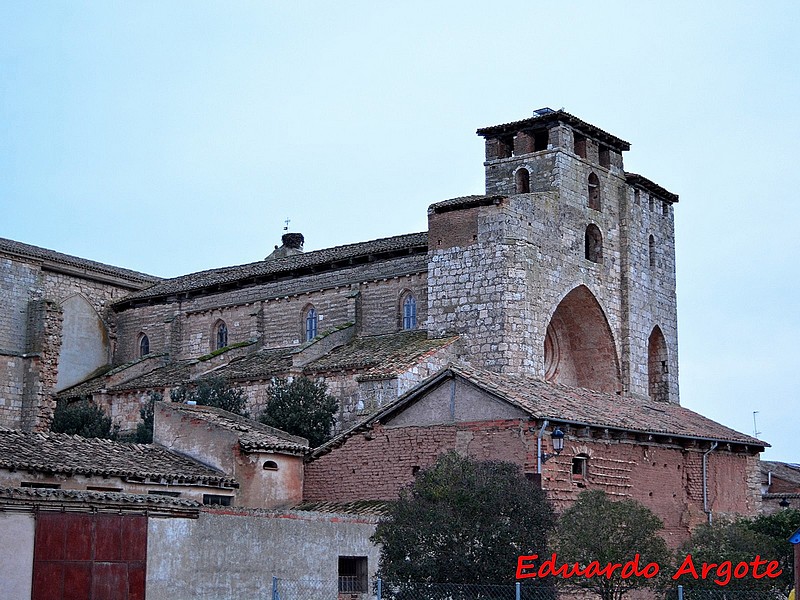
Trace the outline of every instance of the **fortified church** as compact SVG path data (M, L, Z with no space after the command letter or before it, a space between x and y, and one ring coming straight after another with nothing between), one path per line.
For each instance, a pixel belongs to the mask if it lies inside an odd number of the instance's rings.
M125 430L133 429L148 395L211 376L223 376L246 391L251 416L262 410L273 377L301 376L324 379L340 403L336 438L313 450L303 440L209 409L163 403L156 416L157 460L128 457L127 445L105 442L79 470L32 459L45 441L0 464L9 487L57 485L64 489L91 489L108 453L140 461L139 465L105 472L124 493L147 493L148 487L200 502L256 507L391 499L439 454L454 449L477 458L511 460L542 485L559 508L588 488L639 500L660 515L675 545L713 514L754 514L760 506L758 455L766 444L679 406L673 212L679 197L645 177L624 171L623 158L629 143L566 112L540 108L530 118L477 130L485 140L485 194L444 200L429 206L427 231L304 253L302 235L290 232L263 261L163 279L8 240L0 240L0 423L7 450L47 430L56 399L92 398ZM552 437L555 430L564 434L564 450L553 452ZM199 463L191 468L168 462L171 455ZM224 449L212 432L226 432ZM50 433L38 437L60 447Z

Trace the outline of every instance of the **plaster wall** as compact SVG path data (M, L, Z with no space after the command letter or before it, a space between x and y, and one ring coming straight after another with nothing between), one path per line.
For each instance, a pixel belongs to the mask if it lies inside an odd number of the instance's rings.
M0 582L2 582L2 595L5 600L30 600L32 588L34 537L35 531L35 519L33 513L10 513L0 512L0 531L6 543L0 544Z
M293 580L317 580L327 584L334 594L336 589L339 556L367 556L370 577L374 576L378 561L378 549L368 541L375 528L375 519L317 513L248 511L234 509L223 511L203 510L198 520L150 518L148 527L147 600L217 600L221 598L270 598L272 593L272 576Z

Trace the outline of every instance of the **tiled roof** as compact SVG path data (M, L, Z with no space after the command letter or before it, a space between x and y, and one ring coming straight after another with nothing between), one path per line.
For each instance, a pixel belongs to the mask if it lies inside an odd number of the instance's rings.
M223 487L238 487L237 482L223 473L193 460L170 452L163 447L152 445L124 443L101 439L89 439L65 434L49 433L26 433L14 430L0 431L0 468L57 474L97 475L160 481L182 484L201 484Z
M196 359L171 363L158 367L142 375L116 385L108 386L108 377L112 372L104 374L66 389L58 393L58 399L71 399L89 396L105 389L112 391L140 390L159 389L178 385L189 380L192 372L191 365L196 364Z
M456 337L429 339L425 331L417 330L357 338L346 344L336 348L305 367L304 373L318 373L351 369L362 370L361 378L383 378L395 376L416 363L427 354L434 352L455 341Z
M314 450L311 456L316 457L328 452L356 433L367 429L376 421L384 422L413 402L428 389L445 379L454 376L460 377L479 388L521 409L534 419L547 419L552 422L687 439L735 443L763 448L769 444L731 429L677 404L660 402L549 383L532 377L503 375L459 364L452 364L406 393L388 406Z
M132 494L116 492L85 490L56 489L38 488L0 488L0 505L12 502L47 502L60 503L66 501L92 504L117 505L127 505L128 508L137 507L148 510L168 508L194 509L198 512L203 505L193 500L181 498L150 494Z
M581 132L620 150L626 151L630 149L630 143L623 140L562 110L545 112L523 120L478 129L476 134L486 137L512 133L525 128L557 122L564 122Z
M137 288L159 281L160 278L146 274L97 262L30 245L4 238L0 238L0 251L40 261L45 264L50 263L72 267L79 270L125 279L135 284Z
M325 501L304 503L292 508L292 510L301 511L372 516L383 516L388 514L392 502L381 500L361 500L349 502L335 502Z
M210 374L223 377L231 381L266 379L286 373L292 366L292 348L281 348L279 349L265 349L233 360L229 363L215 370Z
M677 203L679 199L678 195L670 192L661 186L641 175L626 172L625 175L627 183L641 188L656 196L672 203Z
M243 265L213 269L164 280L149 288L132 294L114 305L118 308L123 308L137 301L149 300L208 289L219 291L240 285L265 283L282 277L289 278L329 269L336 269L377 259L420 253L427 253L427 232L422 232L397 236L309 252L276 259L265 260Z
M477 206L485 206L498 204L507 196L499 195L472 195L468 196L460 197L450 199L435 203L429 206L428 213L442 213L454 210L469 208Z
M214 407L180 404L168 402L164 404L172 410L234 432L238 436L240 448L245 452L272 451L278 451L299 454L303 454L309 449L308 442L305 438L294 436L283 431Z
M766 481L767 473L772 472L773 476L800 486L800 465L789 463L761 460L760 465L763 476Z

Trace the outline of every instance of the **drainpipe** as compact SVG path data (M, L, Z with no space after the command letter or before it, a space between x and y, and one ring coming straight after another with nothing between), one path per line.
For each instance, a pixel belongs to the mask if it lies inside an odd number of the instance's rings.
M707 458L709 454L717 448L718 444L717 442L713 442L710 448L703 454L702 461L703 494L703 498L704 512L707 513L709 526L712 524L712 513L708 506L707 475Z
M538 433L537 438L537 473L541 475L542 471L542 459L541 461L542 453L542 437L545 429L549 423L548 419L544 421Z

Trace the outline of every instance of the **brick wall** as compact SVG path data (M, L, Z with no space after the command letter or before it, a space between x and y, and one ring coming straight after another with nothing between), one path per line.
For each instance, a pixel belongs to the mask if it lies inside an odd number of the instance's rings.
M341 446L307 463L304 495L307 500L393 499L401 489L413 482L415 467L425 468L435 462L437 456L452 449L480 460L506 460L519 465L528 473L536 473L536 428L526 421L506 420L414 427L390 427L377 424L372 430L355 434ZM563 453L543 465L543 486L558 510L564 510L584 489L601 489L614 497L636 499L655 512L665 522L665 536L674 547L686 539L691 528L707 520L703 507L702 456L705 448L638 442L634 440L596 439L589 431L577 436L577 431L569 435ZM708 505L715 516L757 513L760 498L757 484L757 457L719 449L708 456ZM579 455L589 456L586 477L573 475L572 460ZM549 443L545 438L543 451L550 452Z

